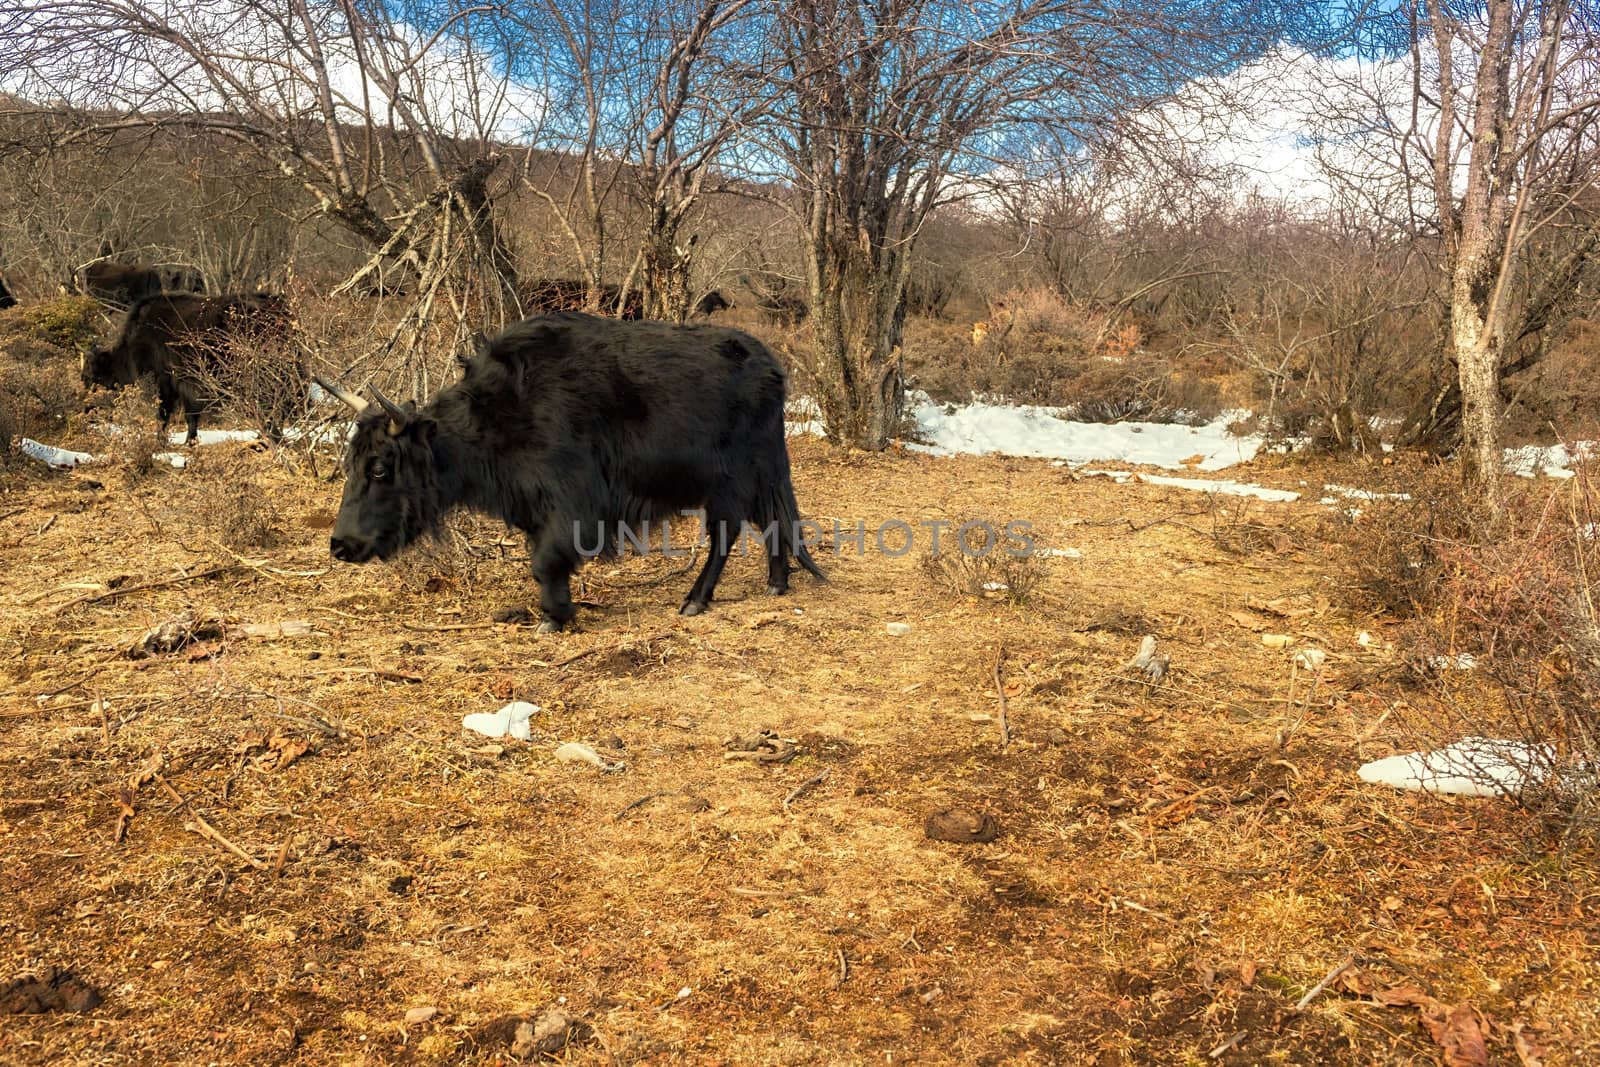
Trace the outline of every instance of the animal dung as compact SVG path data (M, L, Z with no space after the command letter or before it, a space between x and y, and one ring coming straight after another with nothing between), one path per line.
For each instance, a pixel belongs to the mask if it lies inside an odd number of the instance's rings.
M510 737L525 741L531 738L530 718L542 709L537 705L521 701L516 701L506 705L494 713L475 713L465 716L462 721L463 727L491 738Z
M748 760L761 763L787 763L799 753L794 740L782 738L770 730L762 730L743 737L733 736L724 740L724 760Z
M953 808L934 812L927 817L924 828L926 836L931 839L959 843L972 843L993 841L1000 832L997 822L991 815L966 808Z
M910 623L900 622L889 622L886 626L886 632L892 636L905 636L911 633L913 628Z

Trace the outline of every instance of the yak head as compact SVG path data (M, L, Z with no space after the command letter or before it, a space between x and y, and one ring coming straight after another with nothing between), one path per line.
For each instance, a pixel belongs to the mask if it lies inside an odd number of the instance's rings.
M132 366L122 346L108 348L97 345L80 359L80 373L83 386L87 389L97 386L112 389L131 384L135 379Z
M437 427L433 419L419 416L413 404L397 406L372 388L378 403L375 407L342 389L317 379L317 384L355 409L359 417L345 457L345 489L329 545L335 559L359 564L377 558L387 560L436 526L441 513L439 487L432 446Z

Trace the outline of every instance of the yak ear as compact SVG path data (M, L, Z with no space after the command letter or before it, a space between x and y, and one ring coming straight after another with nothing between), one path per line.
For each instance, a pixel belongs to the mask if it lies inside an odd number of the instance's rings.
M424 447L430 447L437 434L438 424L434 418L423 417L414 418L406 424L403 432Z

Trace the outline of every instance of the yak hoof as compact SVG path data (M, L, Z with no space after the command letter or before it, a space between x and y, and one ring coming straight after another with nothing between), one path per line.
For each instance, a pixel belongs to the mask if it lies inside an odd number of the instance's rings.
M544 619L538 625L536 629L536 634L547 634L560 632L563 628L563 623L549 619Z
M686 601L680 609L680 615L687 616L693 616L698 615L706 610L707 605L691 601Z
M788 585L769 584L766 588L766 594L770 596L784 596L788 591Z

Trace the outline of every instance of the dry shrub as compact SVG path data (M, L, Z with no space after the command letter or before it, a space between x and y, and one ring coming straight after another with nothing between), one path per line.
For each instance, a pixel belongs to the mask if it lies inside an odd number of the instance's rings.
M215 350L196 362L195 372L203 392L232 413L236 418L276 439L286 424L306 414L309 374L292 332L244 323L234 329L226 340L217 342Z
M1600 838L1600 619L1600 497L1586 470L1569 481L1530 482L1509 493L1503 525L1491 539L1463 536L1462 506L1434 505L1433 532L1408 554L1406 582L1391 585L1419 613L1405 633L1406 654L1430 695L1402 723L1421 747L1477 736L1511 740L1528 746L1520 760L1543 784L1516 797L1523 804L1562 816L1567 829Z
M977 325L913 320L907 326L906 353L912 384L938 401L963 403L974 396L1059 407L1072 419L1106 422L1135 419L1158 421L1205 421L1221 408L1221 393L1216 383L1202 374L1177 368L1166 358L1141 348L1145 333L1137 323L1113 319L1105 312L1077 307L1046 288L1013 290L995 304L989 319Z
M1030 551L1027 543L1007 535L1010 523L975 519L956 523L939 541L937 550L930 546L923 554L921 564L924 573L935 586L953 596L997 599L1019 606L1029 602L1043 577L1045 568L1037 555ZM963 539L959 531L970 531Z
M93 344L104 321L100 305L90 297L64 296L55 299L18 306L0 314L0 351L57 350L67 353L75 365L77 354Z
M1446 565L1441 549L1451 541L1467 537L1471 518L1462 501L1453 472L1436 465L1405 473L1381 499L1348 499L1342 508L1327 539L1348 546L1355 576L1354 590L1358 607L1405 619L1425 615L1435 606Z
M279 510L268 495L255 486L233 486L234 491L222 495L218 506L206 520L216 531L222 543L233 549L274 549L282 543L282 530L279 524Z
M92 339L93 329L79 299L70 298L12 309L0 314L0 452L5 452L13 437L26 436L57 444L69 421L81 408L77 346Z

